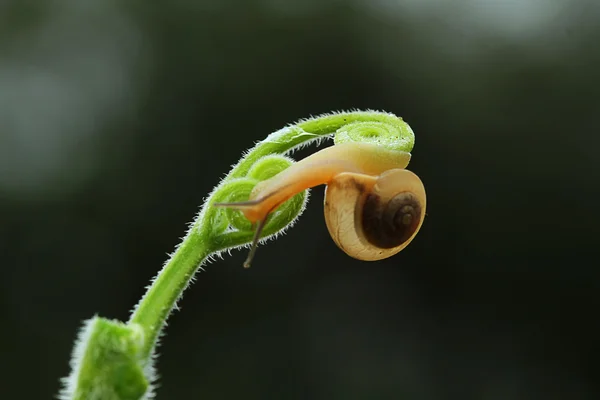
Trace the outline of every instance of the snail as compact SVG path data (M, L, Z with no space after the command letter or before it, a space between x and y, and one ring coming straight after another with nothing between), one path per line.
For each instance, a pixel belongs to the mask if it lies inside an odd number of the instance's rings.
M250 222L257 225L250 251L243 267L249 267L268 216L282 204L296 194L306 189L323 184L327 185L324 202L324 212L327 227L332 238L339 248L351 257L366 261L375 261L390 257L402 250L412 241L423 223L426 207L426 195L423 183L413 172L405 169L412 156L407 152L387 149L372 143L345 142L321 150L292 165L278 174L256 185L247 202L225 203L214 203L215 206L234 208L242 212Z

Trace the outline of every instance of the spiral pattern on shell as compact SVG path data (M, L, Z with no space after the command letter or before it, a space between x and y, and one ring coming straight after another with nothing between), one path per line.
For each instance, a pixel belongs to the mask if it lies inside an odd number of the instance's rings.
M414 235L418 228L421 219L422 207L416 195L410 192L401 192L392 197L388 202L383 202L379 196L375 194L368 194L365 200L362 211L361 222L365 238L372 244L380 248L393 248L399 246L407 241Z

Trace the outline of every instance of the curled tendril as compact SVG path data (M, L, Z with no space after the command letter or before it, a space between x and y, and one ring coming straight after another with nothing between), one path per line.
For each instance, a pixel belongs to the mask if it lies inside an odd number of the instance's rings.
M225 201L214 201L210 204L217 206L226 207L226 214L230 224L236 231L234 235L228 235L232 232L224 232L221 243L226 241L226 236L236 237L236 245L252 234L252 242L248 256L243 265L248 268L260 239L282 230L291 225L305 208L307 189L301 193L303 199L297 199L298 203L297 207L292 207L297 203L293 200L283 203L254 225L249 224L236 205L247 203L253 191L252 185L273 177L291 165L292 161L283 156L270 155L259 159L248 168L243 161L232 171L231 176L237 176L245 174L245 178L254 178L253 182L245 180L245 191L240 186L236 192ZM341 114L323 117L299 123L295 126L286 128L271 135L254 149L247 154L247 159L262 146L269 146L274 144L285 145L286 136L290 136L295 139L305 138L309 141L320 137L319 133L306 131L304 127L313 129L329 128L327 123L315 127L310 125L316 121L324 122L334 122L339 123L333 137L335 144L354 142L373 145L387 150L408 152L414 142L414 134L409 126L396 116L381 113L375 118L371 118L374 114L370 114L368 119L358 113L345 116ZM261 171L270 171L266 175ZM257 171L261 172L260 177Z
M209 226L215 251L251 243L253 235L253 227L239 211L231 209L218 209L214 207L206 207L206 204L229 203L247 200L254 187L259 183L272 177L290 166L294 161L284 155L305 145L334 136L334 144L350 142L372 143L389 149L410 152L414 144L414 134L409 125L400 118L390 113L368 111L329 114L300 121L294 125L288 126L271 134L247 153L214 191L207 201L195 225L201 228ZM279 207L268 219L262 235L263 239L278 233L293 224L305 208L308 197L308 190L295 196Z
M336 132L334 138L334 143L339 144L349 142L371 143L390 150L405 151L406 141L407 138L414 138L414 134L408 124L391 124L386 122L372 121L361 121L351 123L340 127Z
M294 161L283 155L275 155L264 156L258 160L246 171L244 177L225 179L211 197L210 203L233 202L246 201L249 197L251 192L257 184L276 175L290 166ZM213 229L213 239L216 245L231 247L242 245L251 241L254 235L254 227L239 211L228 208L217 208L211 207L209 210L210 214L209 218L218 230ZM308 196L306 191L295 196L283 204L269 217L263 230L265 239L283 230L301 214L305 207Z
M212 244L215 251L250 244L254 234L254 228L238 210L205 206L217 203L233 203L247 200L254 187L259 183L272 177L290 166L294 161L284 155L310 143L333 137L335 144L351 142L371 143L392 150L410 151L414 144L414 134L410 127L400 118L388 112L359 112L336 113L304 120L273 133L248 152L214 191L207 201L195 225L201 228L210 227ZM262 240L281 232L292 225L305 208L308 197L308 191L304 191L286 202L270 215L262 232Z

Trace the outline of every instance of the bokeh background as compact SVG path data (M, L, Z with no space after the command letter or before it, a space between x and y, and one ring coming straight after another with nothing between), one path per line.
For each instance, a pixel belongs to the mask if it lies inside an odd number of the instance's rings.
M306 212L288 235L261 247L251 270L241 268L246 251L235 251L200 272L171 319L161 347L159 399L598 399L600 382L593 368L600 356L598 238L600 75L600 2L593 0L301 0L178 0L158 2L0 0L0 399L47 399L58 393L60 377L68 374L69 354L81 321L95 314L124 321L191 221L207 193L255 141L297 119L329 111L359 108L387 110L405 118L417 135L410 168L420 176L428 189L428 217L418 237L404 252L383 262L365 263L348 258L329 239L322 215L323 188L314 189ZM315 149L295 153L300 159Z

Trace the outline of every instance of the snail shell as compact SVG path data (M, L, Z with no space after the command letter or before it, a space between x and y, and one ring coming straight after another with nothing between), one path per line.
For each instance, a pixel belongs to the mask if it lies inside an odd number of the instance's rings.
M390 169L377 177L358 173L340 173L327 185L324 204L324 210L327 227L334 241L345 253L359 260L372 261L387 258L399 252L409 244L418 232L423 222L426 208L426 196L423 184L416 174L404 169Z

